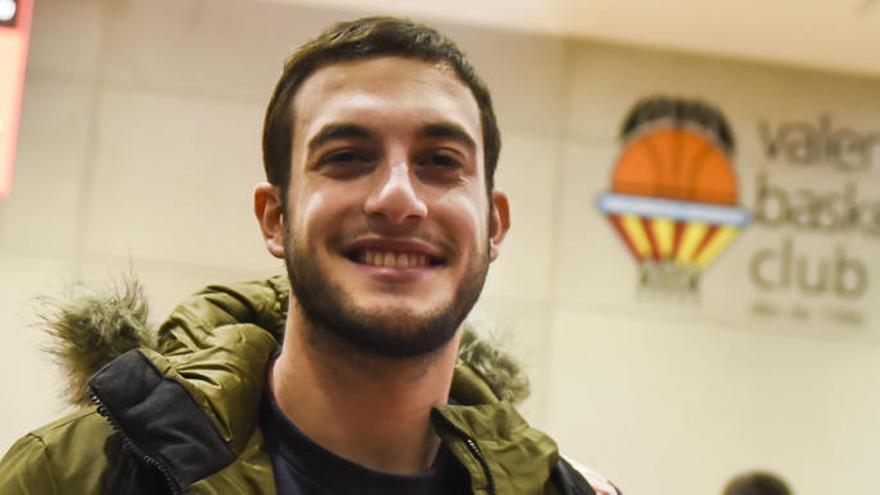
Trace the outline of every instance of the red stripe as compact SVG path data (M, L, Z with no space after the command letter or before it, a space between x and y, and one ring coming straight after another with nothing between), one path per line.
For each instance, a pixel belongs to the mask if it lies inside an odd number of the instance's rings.
M702 252L715 236L719 230L718 225L711 225L704 236L694 253L691 259L695 260L699 257Z
M675 224L673 247L672 252L674 257L676 257L681 244L683 238L686 225L683 221L677 221Z
M622 221L618 215L609 215L609 219L621 238L623 239L626 245L633 256L638 262L643 261L637 250L635 246L632 242L622 225Z
M650 219L641 216L640 220L645 231L650 245L654 260L660 261L660 252L652 224Z

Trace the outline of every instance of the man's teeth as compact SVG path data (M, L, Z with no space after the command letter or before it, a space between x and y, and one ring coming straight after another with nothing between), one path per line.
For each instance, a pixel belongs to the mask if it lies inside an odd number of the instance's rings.
M379 267L399 268L424 267L428 266L428 255L411 253L397 253L384 251L366 250L362 255L361 262L368 265Z

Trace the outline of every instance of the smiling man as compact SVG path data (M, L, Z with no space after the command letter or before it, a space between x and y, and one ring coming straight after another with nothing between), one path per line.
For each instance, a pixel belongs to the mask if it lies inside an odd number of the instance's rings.
M77 344L83 335L100 335L98 347L111 354L134 347L95 371L106 359L90 359L74 376L73 387L87 407L26 437L13 446L0 465L0 493L89 493L470 494L615 494L610 483L563 460L551 438L529 427L511 405L519 393L509 360L475 339L463 322L480 295L490 262L496 259L510 224L508 198L493 185L501 143L489 93L454 43L428 26L383 16L337 24L300 48L287 62L268 107L264 129L264 162L269 182L256 186L254 208L269 253L286 261L288 277L228 286L210 286L179 307L155 334L142 326L136 297L86 301L59 314L52 331L68 340L58 353L90 352Z

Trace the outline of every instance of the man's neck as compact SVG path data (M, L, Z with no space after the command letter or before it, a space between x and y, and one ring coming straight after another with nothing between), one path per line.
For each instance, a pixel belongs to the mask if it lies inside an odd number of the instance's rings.
M365 353L309 327L292 300L282 350L271 371L269 386L280 409L306 436L337 455L371 469L397 474L413 474L427 470L432 464L441 442L431 427L430 414L432 406L447 403L459 342L458 334L443 347L430 355L404 359L383 357Z

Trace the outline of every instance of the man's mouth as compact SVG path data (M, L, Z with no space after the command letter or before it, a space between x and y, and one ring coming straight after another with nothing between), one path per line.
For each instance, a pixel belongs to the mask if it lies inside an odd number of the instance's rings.
M358 257L358 262L372 266L394 268L421 268L429 266L429 260L427 256L423 254L405 253L396 253L388 251L366 250L360 253Z
M433 268L445 264L444 258L430 249L419 244L406 241L371 241L356 243L345 251L345 257L358 264L381 268L404 269Z

